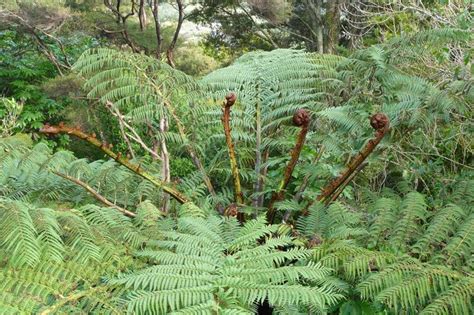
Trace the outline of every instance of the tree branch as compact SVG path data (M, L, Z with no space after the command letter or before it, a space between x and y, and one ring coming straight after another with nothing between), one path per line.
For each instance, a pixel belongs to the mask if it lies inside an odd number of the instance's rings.
M174 68L175 68L173 53L174 50L176 45L181 28L184 21L184 8L183 1L181 0L176 0L176 1L178 8L178 23L175 30L172 40L167 50L167 58L168 64Z
M162 41L161 26L159 16L159 11L158 0L152 0L152 12L154 20L155 27L156 43L156 58L160 60L161 58Z
M135 159L135 154L128 136L125 131L125 127L130 130L132 128L125 121L119 110L114 106L111 102L107 101L106 104L107 109L110 111L113 116L117 117L119 123L119 127L122 137L126 143L129 151L132 158ZM131 131L135 133L134 129L131 130Z
M268 41L274 48L279 48L279 46L272 38L270 34L264 30L252 16L244 7L243 5L239 4L238 6L250 20L255 26L262 34L261 38Z
M122 157L120 153L117 154L112 151L110 146L100 141L93 136L87 134L78 129L67 127L62 124L55 126L46 125L40 129L40 132L46 134L68 134L84 140L98 148L110 157L133 172L149 181L157 187L165 191L182 204L191 201L186 196L174 188L167 185L152 175L142 170L140 166L132 163L127 159Z
M90 193L93 197L102 203L108 206L109 207L117 209L125 215L132 218L136 216L136 214L123 208L116 205L101 195L95 190L91 187L85 183L78 179L62 173L55 171L50 170L52 171L51 172L80 186Z
M196 151L188 139L184 125L179 118L172 103L163 94L159 86L155 84L153 80L145 73L143 73L144 77L151 83L155 90L158 95L163 98L163 103L168 111L175 122L178 129L178 131L187 151L191 158L195 166L200 172L203 178L203 180L209 192L214 199L217 195L210 179L198 155ZM223 213L224 209L219 205L217 205L220 212ZM142 70L138 68L139 72Z
M124 15L120 12L121 0L117 0L117 3L115 8L110 1L111 0L104 0L104 5L116 15L117 19L117 24L121 24L123 25L123 29L121 32L123 38L132 50L132 51L136 53L140 51L135 47L135 46L130 38L129 34L128 33L127 23L127 19L135 14L135 1L133 0L130 2L132 3L131 12L128 13Z

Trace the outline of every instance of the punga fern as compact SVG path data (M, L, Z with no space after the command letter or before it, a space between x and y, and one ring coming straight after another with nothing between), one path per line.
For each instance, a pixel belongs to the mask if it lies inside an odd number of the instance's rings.
M323 311L342 298L340 289L330 277L331 269L307 261L311 251L295 245L293 238L277 233L278 225L267 225L264 218L249 221L242 227L235 218L208 217L207 212L191 204L184 204L176 224L172 219L160 220L158 233L156 221L146 223L142 214L131 220L113 209L87 206L77 209L40 209L19 201L3 199L0 203L0 254L1 278L0 310L7 312L47 312L59 311L122 312L125 305L130 313L211 313L215 311L224 313L237 312L252 313L257 304L267 300L273 306L305 306ZM134 270L114 277L119 271ZM105 284L101 280L104 276L108 279Z
M202 79L200 83L213 99L214 104L230 91L234 91L237 95L237 104L232 107L232 137L238 150L238 155L243 183L251 193L254 206L262 206L262 193L267 190L264 186L263 171L274 157L276 152L282 153L289 150L291 144L284 141L286 136L292 137L297 131L290 127L282 128L291 118L298 109L306 108L310 112L316 112L327 106L325 102L325 92L322 87L329 68L327 64L322 66L312 60L310 55L301 51L280 49L269 52L255 52L244 55L228 67L213 72ZM217 141L223 145L221 150L225 150L223 133L214 133L221 123L219 106L209 109L209 102L204 102L202 106L193 107L194 117L201 119L203 126L209 126L203 139L207 146L215 147ZM211 167L222 176L229 176L228 166L220 158ZM273 152L272 156L265 158L265 151ZM340 60L335 55L331 60ZM329 65L331 59L327 56Z
M312 236L310 243L313 247L313 260L322 265L333 269L350 284L354 295L364 302L371 302L383 309L399 313L444 314L468 314L474 310L472 299L473 294L472 257L474 245L472 241L472 193L465 181L459 181L453 188L452 196L446 197L446 204L439 200L428 203L422 194L411 191L402 198L385 192L381 198L375 198L370 206L367 220L336 203L328 207L316 204L311 215L297 223L297 227L300 232ZM359 237L351 225L366 233L364 237ZM458 205L451 203L460 200L461 195L463 201ZM333 233L339 230L346 233ZM338 223L337 218L344 218Z
M101 278L104 274L113 275L123 268L128 268L138 263L128 252L132 249L141 246L147 239L146 233L140 233L127 218L113 209L90 205L75 209L58 209L40 208L20 201L0 198L0 313L40 313L47 310L68 309L73 312L82 311L119 313L118 308L113 302L111 294L103 284Z
M126 208L131 207L132 209L141 202L145 200L157 201L162 196L151 183L142 179L135 174L122 167L118 167L117 163L113 161L99 161L89 162L84 159L76 159L71 152L62 150L53 153L51 149L44 143L39 143L33 146L21 137L1 138L0 145L4 147L0 152L0 195L8 198L25 200L39 204L45 204L49 202L59 200L76 204L93 203L95 198L84 189L72 182L56 174L64 174L79 180L86 184L113 203ZM153 165L142 163L142 167L151 173L157 172Z
M152 263L157 265L130 274L126 274L108 280L109 285L123 285L128 293L125 297L129 313L142 313L148 310L157 314L172 313L180 314L245 313L253 313L257 303L262 303L267 300L272 306L304 305L323 311L333 305L342 297L335 286L329 279L330 270L318 264L305 262L311 252L306 249L295 246L291 237L277 234L278 225L267 225L263 217L248 222L241 228L235 218L222 218L212 217L208 219L184 216L178 219L175 229L159 232L160 240L153 241L152 246L157 248L136 252L139 257L148 259Z

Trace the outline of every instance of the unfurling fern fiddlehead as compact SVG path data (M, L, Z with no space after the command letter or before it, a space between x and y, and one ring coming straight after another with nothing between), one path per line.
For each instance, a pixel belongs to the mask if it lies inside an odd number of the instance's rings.
M231 108L234 104L237 98L236 93L229 93L226 97L226 99L223 105L223 112L222 121L223 123L226 142L228 148L229 158L234 184L235 202L241 205L244 203L243 198L241 187L240 178L235 151L234 145L232 140L231 133L230 120Z
M308 112L304 109L300 109L295 112L293 118L293 122L295 126L302 127L299 133L294 147L291 153L291 158L285 170L283 179L279 187L278 186L278 191L273 194L268 207L267 214L267 218L270 223L272 223L274 219L275 212L274 207L274 203L282 200L284 192L287 186L290 181L292 174L297 163L306 138L310 121L310 116Z
M368 141L365 147L355 156L351 159L346 168L340 175L328 183L322 190L321 194L311 203L306 207L303 213L308 215L308 209L317 201L326 201L327 204L336 199L342 190L333 195L343 184L342 189L348 184L347 180L353 173L357 172L358 168L373 151L383 138L390 128L389 118L384 113L377 113L370 118L370 125L376 130L374 138Z

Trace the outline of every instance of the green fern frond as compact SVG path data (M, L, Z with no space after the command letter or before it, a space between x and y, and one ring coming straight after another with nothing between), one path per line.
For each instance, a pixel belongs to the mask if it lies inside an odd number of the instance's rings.
M17 201L13 201L5 199L0 199L0 229L2 232L2 240L0 244L8 254L13 265L20 267L26 265L32 266L39 262L41 254L40 248L41 248L38 238L38 233L35 227L34 222L30 214L30 209L27 204Z
M132 292L127 296L129 312L153 312L157 313L195 311L205 313L218 308L221 312L241 309L251 313L254 303L261 303L266 299L273 305L288 305L293 304L310 305L322 311L337 302L341 297L332 281L329 281L331 270L315 263L304 261L309 255L311 251L292 246L293 238L286 236L274 237L277 226L268 226L263 217L247 222L243 227L239 227L235 219L214 217L202 218L190 216L179 218L176 227L160 233L161 240L157 240L151 243L158 249L149 249L137 252L137 257L146 257L158 264L154 267L119 276L108 280L110 286L123 286ZM291 247L281 251L281 246ZM311 287L306 283L314 283Z
M424 222L427 218L427 206L423 194L412 192L406 196L401 205L399 218L395 224L393 231L388 241L396 248L403 248L409 244L418 237L421 233L419 222Z
M420 314L427 315L468 314L473 312L474 308L472 301L472 297L474 294L474 277L465 277L453 285L446 291L439 295L427 306L421 310Z
M433 253L433 248L439 246L444 242L449 239L449 236L455 233L462 219L464 219L466 215L462 208L453 205L449 205L437 211L424 234L417 241L412 247L415 252L420 254L422 257Z
M427 314L431 312L439 312L443 313L443 308L453 310L468 309L472 309L472 295L467 295L472 289L472 277L465 277L461 274L441 266L423 264L415 260L406 260L387 267L381 271L370 276L358 285L361 295L364 299L368 299L372 298L388 307L396 312L402 311L410 311L419 312L425 309Z

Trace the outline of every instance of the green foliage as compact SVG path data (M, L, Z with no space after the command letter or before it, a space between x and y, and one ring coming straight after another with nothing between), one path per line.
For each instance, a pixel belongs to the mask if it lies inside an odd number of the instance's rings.
M27 36L19 29L0 30L0 82L1 88L0 95L16 99L19 103L23 104L21 113L16 120L14 131L33 133L46 122L57 123L66 119L65 110L73 101L71 97L79 91L73 91L79 87L71 77L65 77L62 85L52 82L53 80L60 81L55 77L59 74L53 63L35 48L37 44L34 39ZM84 48L94 46L98 43L93 39L83 34L73 34L66 41L63 37L64 53L69 62L73 62ZM37 34L45 45L54 53L59 55L61 51L58 43L43 34ZM4 104L0 104L0 120L4 118L6 108Z
M11 136L16 128L17 128L18 122L19 117L23 109L23 104L16 102L14 99L0 98L0 119L2 123L0 127L0 136L2 137Z
M193 314L202 313L209 314L216 312L224 314L233 312L244 313L254 313L254 303L261 303L266 300L273 306L298 305L306 305L320 311L335 303L341 297L328 277L330 270L313 263L297 263L310 255L309 251L292 245L292 237L275 235L278 226L268 226L263 218L247 222L242 228L235 219L184 217L179 218L176 228L159 232L160 240L152 242L152 246L157 248L137 252L137 256L146 258L155 266L129 274L125 274L107 282L112 285L124 285L127 292L128 313L144 313L148 310L154 313ZM315 283L311 287L304 284Z
M209 73L217 68L218 64L213 58L205 54L203 50L200 46L190 46L188 47L181 47L176 50L176 67L180 70L189 75L194 76L202 76Z
M74 209L61 209L41 208L24 202L0 198L0 226L1 230L0 241L0 279L2 279L0 299L0 312L39 312L44 308L53 310L64 306L63 310L101 312L118 312L118 308L111 303L112 298L107 290L102 284L101 277L104 273L113 274L124 268L133 266L133 258L128 253L131 249L139 246L147 239L135 231L131 222L115 210L89 205Z
M0 199L1 240L0 249L2 259L0 309L4 311L37 311L88 310L92 312L120 312L125 306L130 313L160 313L175 312L187 314L197 312L209 313L217 310L224 313L236 311L250 313L254 310L254 303L267 301L274 306L297 305L306 305L322 311L342 298L337 287L329 276L331 270L314 263L304 263L311 251L294 245L291 237L276 234L278 226L268 226L263 218L247 222L242 228L235 219L224 219L206 215L194 206L188 205L181 210L181 216L175 224L167 220L159 224L160 229L157 234L156 224L143 226L143 219L130 221L114 209L88 205L73 209L57 209L40 208L20 201ZM135 271L114 276L118 272L127 268L140 268ZM106 284L102 283L101 276L107 276ZM132 251L142 247L131 256Z
M472 276L465 276L461 274L443 266L439 266L423 264L415 260L396 263L385 268L379 272L370 276L358 285L362 298L365 299L374 298L376 302L382 303L396 312L403 310L411 310L420 314L466 314L472 312L473 308L471 298L474 291L474 280Z
M0 38L1 47L0 52L0 84L2 88L1 94L7 97L12 97L24 103L23 110L18 120L17 125L20 130L24 128L27 132L40 127L45 120L57 121L61 119L60 112L64 106L47 97L40 86L44 79L53 77L56 73L53 65L45 58L36 52L31 50L31 42L21 38L21 34L14 31L0 31Z
M461 180L452 189L452 194L446 201L436 200L427 205L424 195L412 191L402 198L385 196L374 200L369 206L369 218L367 222L336 203L327 208L317 204L310 216L300 222L298 227L302 233L313 233L309 243L314 246L313 259L324 266L337 270L341 277L353 285L354 292L360 295L360 299L367 302L372 301L381 311L385 308L396 313L409 312L428 314L466 314L472 312L473 279L471 274L473 241L469 230L472 226L473 193L465 187L472 187L472 181L465 182ZM331 219L338 213L345 214L346 218L338 222ZM460 201L459 196L464 200L458 205L452 204L455 200ZM358 233L352 233L351 226L358 228ZM346 233L329 233L335 230ZM316 228L312 232L308 227Z
M271 36L267 33L268 23L261 23L265 31L261 32L262 28L253 21L254 17L250 16L243 12L242 7L246 7L247 12L250 11L245 1L215 1L207 0L201 2L199 9L194 9L189 18L194 22L211 25L212 31L205 36L204 44L207 50L218 57L223 53L235 57L249 51L263 49L268 50L275 46L268 40ZM268 8L274 7L272 4L267 4Z

